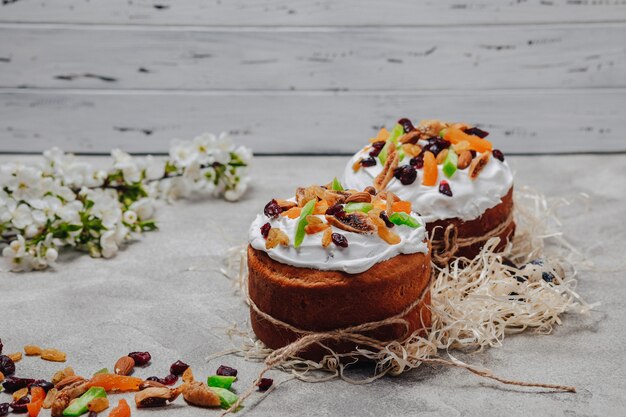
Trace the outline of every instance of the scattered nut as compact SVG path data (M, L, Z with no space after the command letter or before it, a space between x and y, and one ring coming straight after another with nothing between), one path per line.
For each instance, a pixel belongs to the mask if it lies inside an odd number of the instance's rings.
M452 147L457 154L461 154L463 151L470 150L470 143L467 141L461 141L457 143L452 145Z
M57 349L44 349L41 353L41 358L45 360L57 362L65 362L66 360L66 356L65 352L63 352Z
M42 351L42 350L39 346L33 345L25 345L24 347L24 351L27 356L37 356L41 355Z
M62 416L63 411L69 404L71 400L67 392L59 392L55 397L51 405L51 417L58 417Z
M114 374L126 376L132 373L134 366L135 368L135 363L134 359L128 356L123 356L117 361L114 367Z
M74 371L72 367L68 367L63 370L56 372L52 378L51 382L56 385L58 383L68 376L73 376L75 375Z
M353 202L357 202L370 203L372 198L371 194L367 192L356 192L348 197L345 201L347 203Z
M167 388L149 387L135 394L135 402L137 407L140 408L156 407L165 406L169 402L174 401L180 393L180 391Z
M50 409L59 391L55 388L51 388L48 392L43 402L42 407L45 409Z
M108 398L104 397L97 397L99 398L95 398L87 404L88 410L91 411L98 413L103 411L109 407L109 402Z
M366 192L367 192L372 195L375 196L377 192L376 193L376 189L372 186L368 186L363 190Z
M73 375L63 378L62 380L55 384L55 388L57 388L57 390L61 390L65 388L78 382L84 382L85 380L86 379L80 376Z
M20 352L17 352L13 353L4 355L7 356L14 362L19 362L22 358L22 353Z
M183 386L183 397L189 404L201 407L216 407L220 406L220 400L218 395L212 391L202 382L191 382Z
M469 150L466 150L462 151L458 159L457 165L458 169L464 169L468 167L471 164L472 160L472 155L470 151Z

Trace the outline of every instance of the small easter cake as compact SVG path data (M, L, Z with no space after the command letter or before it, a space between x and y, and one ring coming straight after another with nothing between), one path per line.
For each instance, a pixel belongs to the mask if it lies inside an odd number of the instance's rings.
M497 236L501 240L496 250L502 250L512 238L515 230L513 218L513 174L501 151L494 149L490 141L485 139L489 132L461 123L449 123L436 120L424 120L415 127L409 119L402 119L389 131L383 128L370 143L354 155L345 168L344 182L347 187L359 189L371 185L378 191L386 190L412 203L413 208L426 222L432 245L432 257L438 264L445 264L455 257L474 258L488 239Z
M430 253L423 220L412 211L410 202L391 198L387 201L385 192L378 193L371 187L364 191L346 190L336 180L326 186L313 186L297 189L295 197L287 200L272 199L252 223L249 233L248 262L248 287L251 304L251 325L258 338L271 348L276 349L294 342L304 332L326 332L383 320L402 314L406 322L389 324L367 331L364 335L379 341L399 340L431 326L430 301ZM338 353L352 352L358 345L352 342L330 340L323 343ZM312 359L319 359L328 351L316 343L297 355Z

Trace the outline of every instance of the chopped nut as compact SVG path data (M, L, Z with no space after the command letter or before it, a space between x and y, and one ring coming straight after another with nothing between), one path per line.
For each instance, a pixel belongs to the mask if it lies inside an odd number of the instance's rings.
M78 382L84 382L85 380L86 379L80 376L73 375L71 376L66 377L54 385L59 390L61 390L65 388Z
M46 395L46 396L43 402L42 407L45 409L50 409L59 391L55 388L51 388Z
M322 238L322 246L325 248L329 246L332 241L332 230L330 227L325 230L323 235Z
M289 238L283 231L278 228L273 228L269 231L266 243L266 249L270 249L274 248L279 245L288 246L289 244Z
M299 207L303 207L307 202L314 199L316 200L320 199L324 199L325 194L325 190L321 187L317 185L314 185L306 188L300 187L296 189L296 200Z
M114 374L126 376L132 373L134 366L135 368L135 363L134 359L128 356L123 356L117 361L114 367Z
M388 156L382 171L380 173L374 180L373 186L379 191L384 189L393 177L395 168L397 168L399 161L399 156L396 150L395 146L389 146Z
M340 219L334 216L327 215L326 220L332 225L343 230L356 233L365 234L373 234L376 229L374 225L366 214L362 212L354 212L346 215Z
M372 198L371 194L367 192L355 192L355 193L349 196L345 201L345 203L356 202L370 203Z
M434 119L430 120L421 120L417 129L422 131L427 137L438 136L441 130L449 126L448 124L439 120Z
M7 356L14 362L19 362L22 358L22 353L20 352L14 352L16 353L6 354L6 356Z
M169 388L150 387L138 392L135 396L135 402L137 407L140 408L156 407L165 406L169 402L174 401L180 393L178 390L173 390Z
M192 382L195 380L191 367L190 367L186 369L182 376L183 383L184 382Z
M75 375L74 371L72 367L68 367L63 370L56 372L51 381L55 385L61 381L66 377Z
M464 169L468 167L471 164L472 160L472 155L470 151L468 150L463 150L459 156L457 164L457 168L460 169Z
M62 391L57 394L52 402L51 407L51 417L58 417L62 416L63 411L69 404L72 399L67 392Z
M23 388L18 390L13 393L13 399L16 401L28 395L29 393L29 389L26 387Z
M183 386L183 397L189 404L201 407L216 407L220 406L220 399L218 395L212 391L202 382L191 382Z
M39 346L33 345L25 345L24 347L24 351L27 356L37 356L41 355L42 351L42 350Z
M470 166L468 174L471 180L475 180L486 165L488 163L491 153L485 152L478 157L473 160Z
M92 400L87 404L88 410L88 411L92 411L96 413L99 413L103 411L109 407L109 402L108 398L104 397L99 397Z
M448 154L448 149L444 149L437 155L436 159L436 163L439 165L443 164Z
M351 194L345 191L326 190L324 194L324 199L330 207L336 204L343 204L346 200Z
M66 360L66 354L63 352L57 349L44 349L41 353L41 358L45 360L57 362L65 362Z

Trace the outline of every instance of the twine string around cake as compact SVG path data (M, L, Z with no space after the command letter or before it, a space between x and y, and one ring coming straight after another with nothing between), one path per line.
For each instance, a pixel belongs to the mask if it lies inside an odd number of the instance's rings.
M458 237L458 228L451 222L444 230L442 239L431 239L432 250L431 255L434 262L438 265L443 265L448 264L456 252L461 248L468 247L478 243L485 243L491 238L498 237L507 230L514 221L513 209L509 213L506 219L496 227L486 232L482 235L469 237ZM438 226L434 229L443 228L443 226ZM435 230L432 233L434 237Z

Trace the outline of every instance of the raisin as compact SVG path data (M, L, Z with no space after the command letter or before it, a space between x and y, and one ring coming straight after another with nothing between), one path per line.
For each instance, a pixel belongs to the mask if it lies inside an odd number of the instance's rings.
M22 414L27 412L27 404L31 403L30 402L30 399L26 396L21 398L19 400L13 401L9 406L13 409L13 413L18 414Z
M373 157L369 157L361 160L360 164L364 167L369 167L374 166L376 165L376 161Z
M0 417L4 417L8 415L9 411L9 403L1 403L0 406Z
M415 168L416 169L422 169L424 165L423 154L422 152L421 154L414 158L410 159L409 164Z
M337 233L332 233L331 237L332 241L336 246L345 248L348 247L348 241L344 235Z
M34 387L39 387L43 389L46 393L51 389L54 388L54 384L48 381L41 379L40 380L36 380L32 383L28 385L29 390L33 388Z
M400 180L401 177L404 170L404 166L400 166L400 167L395 168L393 174L396 179Z
M493 157L503 162L504 162L504 155L502 151L497 149L493 149L492 152Z
M325 213L327 215L335 216L340 218L346 215L341 204L335 204L327 209Z
M444 180L443 179L440 183L439 188L439 192L450 197L454 196L453 195L452 191L448 182Z
M417 172L416 169L411 166L407 165L408 166L405 166L400 177L400 182L404 185L409 185L416 181L417 176Z
M165 385L174 385L178 380L178 376L173 374L170 374L163 378L158 381Z
M151 360L151 356L149 352L132 352L127 355L127 356L131 357L135 362L136 367L137 366L143 366L147 364Z
M216 370L216 375L225 376L237 376L238 371L234 368L228 366L222 365Z
M489 132L482 130L476 127L472 127L472 128L465 129L464 132L470 135L477 136L481 138L484 138L488 136L489 134Z
M170 373L174 375L180 376L181 375L189 368L189 365L179 360L177 361L171 365L170 369Z
M414 130L415 130L415 128L411 121L407 118L403 118L397 121L398 125L399 124L403 127L404 131L404 133L408 133Z
M385 211L382 211L379 216L385 223L388 228L392 228L394 227L394 223L391 222Z
M273 384L273 379L269 378L261 378L257 385L260 392L261 391L267 391Z
M260 229L262 235L264 239L267 239L271 227L270 223L265 223Z
M35 379L30 379L13 377L9 377L5 379L2 385L7 392L12 393L26 387L35 382Z
M277 218L283 210L282 209L274 199L273 199L268 203L267 203L264 209L264 214L270 218Z
M13 360L7 356L5 355L0 355L0 372L6 376L8 376L14 374L15 370L15 364Z
M423 152L430 151L435 157L442 151L450 147L451 143L441 138L437 137L432 138L428 139L428 143L423 147Z
M381 141L380 142L376 142L371 145L372 146L372 150L369 153L370 157L377 157L380 153L385 144L385 142Z

